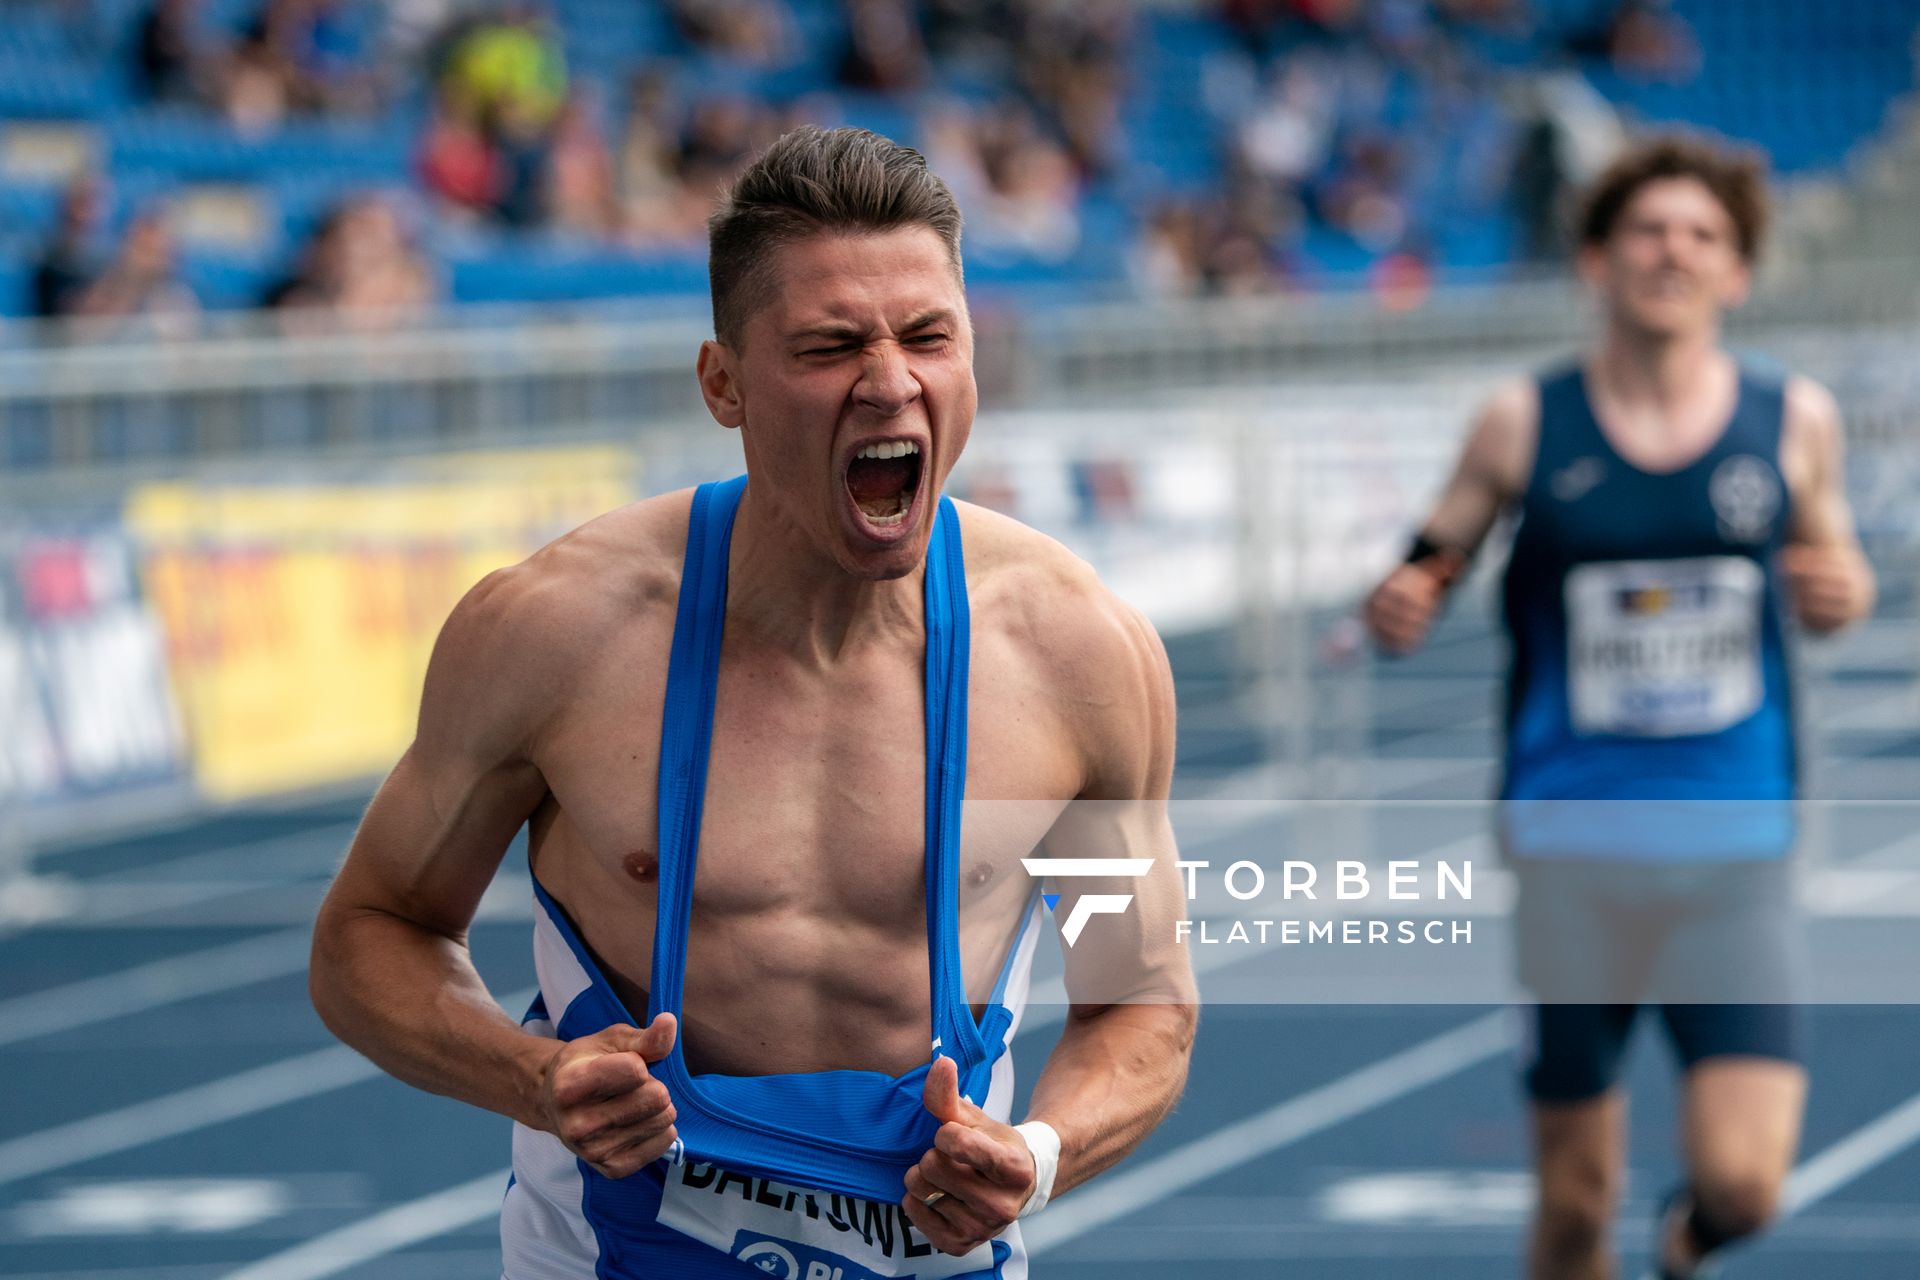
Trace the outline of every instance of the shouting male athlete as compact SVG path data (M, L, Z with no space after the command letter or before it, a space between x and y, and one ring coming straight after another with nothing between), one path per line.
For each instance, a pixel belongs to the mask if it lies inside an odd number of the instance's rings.
M962 795L1060 815L1069 801L1163 801L1171 781L1174 703L1166 659L1153 629L1061 547L1006 518L941 496L969 434L977 400L954 199L917 153L864 131L803 129L778 140L736 183L709 224L715 337L700 348L697 379L713 417L741 434L745 477L644 501L596 520L474 588L445 624L427 675L417 737L373 801L318 919L311 990L327 1025L403 1081L496 1111L516 1121L501 1233L507 1277L1024 1276L1018 1219L1121 1159L1166 1115L1183 1086L1194 1025L1191 975L1165 915L1179 893L1170 857L1158 857L1131 910L1102 916L1086 932L1139 940L1143 977L1111 1002L1074 1004L1021 1126L1010 1125L1012 1038L1040 911L1019 859L1036 841L961 841ZM471 965L465 931L506 847L528 822L541 998L522 1025L499 1010ZM1086 819L1103 854L1170 854L1162 819Z
M1519 882L1516 924L1522 979L1539 1001L1529 1072L1538 1194L1529 1261L1536 1280L1588 1280L1613 1274L1607 1232L1624 1177L1625 1101L1616 1079L1639 1004L1655 1001L1684 1068L1682 1149L1688 1177L1660 1224L1655 1274L1700 1276L1721 1247L1760 1230L1772 1215L1795 1152L1806 1085L1797 1050L1789 854L1795 755L1781 612L1788 606L1808 631L1830 633L1869 612L1875 589L1843 495L1838 411L1819 385L1746 367L1720 347L1721 314L1744 299L1765 225L1765 192L1758 162L1697 141L1665 137L1631 150L1597 181L1581 215L1579 273L1604 304L1604 334L1584 362L1499 391L1475 422L1456 471L1406 559L1374 592L1367 611L1375 638L1392 653L1417 648L1445 594L1502 511L1520 516L1503 592L1511 650L1501 836Z

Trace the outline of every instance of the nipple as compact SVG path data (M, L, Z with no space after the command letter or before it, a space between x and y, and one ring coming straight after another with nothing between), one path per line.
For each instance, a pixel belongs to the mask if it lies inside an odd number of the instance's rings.
M644 883L650 883L656 879L658 860L651 852L644 850L635 850L626 855L622 863L623 870L634 880Z
M995 867L991 862L983 861L975 864L964 872L963 879L966 887L973 889L981 888L995 877Z

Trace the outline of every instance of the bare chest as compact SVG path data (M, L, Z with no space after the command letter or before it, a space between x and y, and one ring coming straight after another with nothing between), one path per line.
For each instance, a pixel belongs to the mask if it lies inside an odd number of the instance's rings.
M729 937L742 948L768 947L790 957L822 939L858 931L908 947L923 946L928 763L922 665L897 657L855 664L825 676L776 662L723 659L704 785L692 914L707 938ZM643 981L650 953L656 900L664 664L613 664L549 735L541 766L552 796L534 823L534 873L569 909L609 966ZM1079 786L1078 764L1062 727L1020 663L977 642L969 695L965 794L973 802L1067 800ZM961 844L959 873L964 911L986 903L994 915L1017 912L1029 886L1018 864L1019 841L966 839Z

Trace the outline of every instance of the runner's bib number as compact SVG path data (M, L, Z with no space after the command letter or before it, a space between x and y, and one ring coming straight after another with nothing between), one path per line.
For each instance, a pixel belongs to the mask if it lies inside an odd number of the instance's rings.
M993 1244L983 1244L962 1258L940 1253L910 1223L901 1207L805 1190L777 1182L730 1173L708 1164L686 1163L668 1169L657 1220L779 1280L937 1280L942 1277L988 1276L995 1268ZM1018 1246L1017 1226L1008 1228L1009 1243Z
M1568 695L1573 727L1580 734L1668 737L1714 733L1753 715L1762 702L1761 623L1765 581L1761 567L1749 558L1725 556L1670 560L1605 562L1580 565L1567 575L1565 590L1569 651Z

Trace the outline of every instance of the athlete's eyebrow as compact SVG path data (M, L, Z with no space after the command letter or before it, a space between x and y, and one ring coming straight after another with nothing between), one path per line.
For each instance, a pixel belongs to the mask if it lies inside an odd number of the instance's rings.
M915 316L901 326L901 332L909 332L937 324L951 324L954 315L948 308L936 307Z
M811 338L827 339L835 341L850 341L862 339L866 333L864 329L843 323L826 322L821 324L809 326L793 331L789 335L790 341Z
M796 329L789 334L789 340L822 339L839 342L856 341L865 338L867 329L844 322L826 321ZM913 316L899 328L899 332L908 333L937 324L951 324L954 312L944 307L934 307Z

